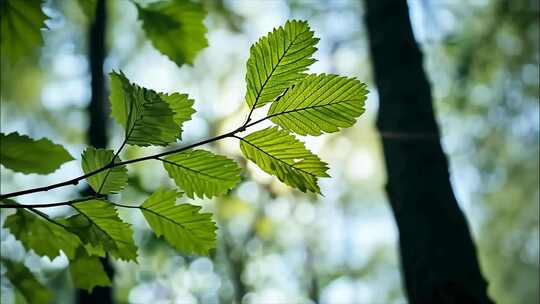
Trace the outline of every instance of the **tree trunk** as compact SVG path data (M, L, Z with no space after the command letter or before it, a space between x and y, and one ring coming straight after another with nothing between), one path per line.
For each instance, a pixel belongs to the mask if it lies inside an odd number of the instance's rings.
M106 132L107 120L106 97L105 79L103 68L106 55L105 37L106 35L106 0L98 0L96 3L95 17L90 27L89 34L89 42L88 49L91 77L91 100L88 109L89 121L90 121L87 133L87 140L89 144L97 148L103 148L107 147L108 137ZM92 304L97 303L104 304L113 303L112 287L101 287L97 286L90 294L85 290L79 290L77 294L79 304ZM107 258L101 258L104 269L113 282L114 270ZM86 195L92 194L92 190L88 187Z
M381 134L387 171L387 192L399 232L401 263L406 291L410 303L492 303L487 294L487 284L480 271L475 249L465 217L458 205L450 184L447 160L441 148L438 128L433 112L430 86L422 66L422 55L414 39L406 0L366 0L366 20L375 79L380 99L377 126Z

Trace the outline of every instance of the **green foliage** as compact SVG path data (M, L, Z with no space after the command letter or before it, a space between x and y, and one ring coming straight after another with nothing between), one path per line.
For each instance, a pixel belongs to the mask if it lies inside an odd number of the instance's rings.
M321 193L317 182L317 177L330 177L326 172L328 169L327 164L323 162L315 155L305 148L304 144L286 131L280 130L276 127L271 127L250 134L241 140L240 147L245 157L256 163L260 168L266 172L276 176L283 182L304 192L307 190L317 193Z
M325 133L337 132L341 128L350 127L356 122L356 118L365 112L364 103L368 92L365 84L355 79L331 75L322 74L318 75L312 74L298 82L294 87L286 91L278 101L272 103L268 113L272 121L283 128L301 135L312 135L316 136Z
M43 43L43 39L41 35L41 29L45 27L45 21L47 17L41 10L42 0L2 0L0 3L0 46L2 59L6 58L8 62L13 63L33 52L37 48Z
M137 6L138 12L144 31L155 47L157 49L180 67L185 63L192 64L196 55L204 48L209 45L205 37L206 29L203 23L206 13L201 4L196 3L192 3L186 0L167 0L152 3L145 7Z
M85 289L90 293L95 286L110 286L111 282L105 271L101 262L97 256L89 256L85 250L81 246L77 253L77 257L70 262L69 269L74 285L78 288Z
M175 122L174 116L175 114L167 102L161 98L157 92L130 83L123 73L110 72L111 88L110 101L111 103L112 115L125 129L125 139L128 144L141 146L158 145L164 146L175 141L180 135L180 128ZM169 102L174 103L175 107L181 107L180 99L168 98Z
M17 290L21 293L28 303L37 304L49 303L52 298L52 295L46 287L36 279L30 270L26 266L21 263L17 263L6 259L1 259L1 263L7 268L6 276Z
M60 251L63 251L68 258L73 259L75 255L76 249L80 246L80 242L78 238L75 234L71 233L59 224L52 221L43 220L31 213L22 209L18 209L15 213L7 217L4 226L13 234L16 239L20 241L27 250L33 250L37 255L49 257L51 260L60 255Z
M44 138L37 140L32 139L25 135L20 135L16 132L6 135L0 132L0 162L4 167L27 174L33 173L42 174L48 174L53 172L66 162L75 159L61 145L55 144L48 139ZM47 161L43 161L43 156L47 156Z
M83 243L104 251L108 252L114 257L128 261L136 261L137 255L137 248L134 243L132 238L133 232L129 224L122 221L118 216L117 211L112 204L106 201L97 199L73 204L72 205L79 213L67 219L69 224L68 229L77 234Z
M225 138L238 138L244 156L286 184L305 192L321 193L317 178L327 176L328 166L288 131L303 135L317 135L334 132L352 125L363 112L367 91L364 84L355 79L331 75L308 75L305 70L316 60L312 58L318 40L305 21L290 21L261 39L251 47L246 76L247 86L246 101L250 108L246 122L234 131L179 148L123 162L119 156L126 144L138 146L166 146L182 138L182 126L194 115L193 102L185 93L159 93L130 82L122 72L110 72L110 98L112 117L125 129L124 140L117 151L88 147L83 151L81 164L84 175L65 182L41 188L37 192L75 184L84 179L96 193L90 197L52 205L68 205L77 213L67 218L53 219L31 207L21 207L6 219L4 226L29 250L34 250L36 254L54 259L63 251L70 260L69 270L75 286L90 291L96 286L106 286L111 284L98 259L108 254L117 259L137 262L137 251L131 226L120 219L115 206L139 209L156 235L163 238L182 253L207 255L216 245L216 226L210 213L200 213L201 207L187 203L175 204L180 195L177 190L157 190L138 207L103 200L105 195L121 192L128 183L127 164L153 159L161 161L166 171L188 198L212 198L227 193L240 182L240 167L232 159L195 147ZM178 0L153 3L143 8L136 5L145 31L156 47L179 65L192 62L196 53L206 45L205 29L202 23L205 14L200 5ZM16 133L1 136L0 162L8 168L25 173L51 173L63 163L73 159L65 149L45 139L36 141ZM37 304L45 297L31 273L18 269L9 279L18 280L15 284L27 284L19 288ZM242 138L236 134L266 119L270 120L279 126L256 131ZM251 122L251 115L258 107L271 103L267 118ZM93 1L79 0L83 8L94 7ZM2 208L16 203L3 199Z
M281 94L288 88L296 82L304 77L307 67L317 61L311 57L316 50L315 46L319 39L313 37L314 33L310 29L307 22L294 20L286 23L284 27L280 27L261 39L250 48L250 56L247 62L247 69L246 80L247 84L246 101L250 108L258 108L273 100Z
M240 169L235 162L223 156L214 154L208 151L202 150L189 150L180 153L174 154L162 160L164 166L170 177L174 179L175 183L184 191L188 197L193 198L195 194L201 198L207 197L211 198L217 195L224 194L240 182Z
M154 193L142 204L140 208L149 225L158 236L162 236L172 245L177 249L186 253L193 253L207 255L209 250L215 247L216 235L215 231L217 228L211 217L211 213L198 213L201 207L188 204L175 205L176 199L181 195L174 190L159 190Z
M125 186L127 184L128 178L126 166L123 165L108 169L87 178L88 183L96 193L103 194L107 194L116 193L122 190ZM97 170L110 164L114 158L114 162L118 163L121 161L118 155L115 159L113 150L99 149L91 147L87 147L82 155L82 169L85 174Z
M180 134L177 138L182 139L182 126L184 122L191 120L191 116L196 112L193 108L194 100L190 99L187 94L173 93L171 94L159 93L159 95L164 101L168 103L170 108L174 112L173 119L176 124L180 126Z

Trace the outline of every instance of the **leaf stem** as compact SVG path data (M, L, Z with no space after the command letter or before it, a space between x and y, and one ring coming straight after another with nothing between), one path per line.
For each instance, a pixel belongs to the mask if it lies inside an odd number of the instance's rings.
M133 206L121 204L120 203L108 202L111 204L118 207L128 208L135 209L143 209L139 206Z

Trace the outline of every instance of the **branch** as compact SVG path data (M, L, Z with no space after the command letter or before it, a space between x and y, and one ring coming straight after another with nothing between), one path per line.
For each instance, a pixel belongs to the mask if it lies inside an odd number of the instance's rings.
M101 168L72 179L62 182L46 186L29 189L0 195L0 200L24 195L34 193L43 192L62 187L70 185L76 185L81 181L85 179L108 169L129 164L140 162L147 160L154 159L158 160L161 157L177 153L229 137L235 137L237 133L245 131L249 127L268 119L271 116L268 116L249 124L245 124L233 131L223 134L186 146L153 155L138 158L115 163L113 162L117 155L114 157L112 162ZM5 206L5 205L1 208L13 208L13 205Z
M96 198L99 198L99 196L88 196L81 198L67 201L61 202L42 204L0 204L0 208L6 208L19 209L24 208L28 209L37 208L45 208L61 206L71 205L75 203L81 202L89 200Z

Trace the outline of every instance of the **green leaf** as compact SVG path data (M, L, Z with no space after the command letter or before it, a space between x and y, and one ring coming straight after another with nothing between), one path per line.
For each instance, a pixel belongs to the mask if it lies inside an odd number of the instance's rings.
M170 177L174 179L175 183L184 191L188 197L192 198L196 195L201 198L208 197L208 198L225 193L236 185L240 180L240 169L234 161L223 156L214 154L208 151L202 150L188 150L183 152L172 155L162 160L164 166Z
M187 94L173 93L171 94L159 93L159 95L163 100L169 104L169 106L174 113L173 119L176 124L180 126L180 134L177 138L181 139L182 131L182 126L184 122L191 120L191 116L196 112L193 108L194 100L190 99Z
M9 62L13 63L35 51L39 47L43 44L43 39L41 33L41 29L46 27L44 22L47 17L41 9L42 0L4 0L0 2L0 40L1 56L6 58Z
M88 183L96 193L105 194L116 193L122 190L127 183L128 179L127 170L125 165L121 165L98 173L87 178ZM112 150L98 149L88 146L84 151L82 155L82 169L85 174L92 172L108 165L112 160L114 156L114 152ZM115 163L122 162L118 155L115 159Z
M286 131L280 130L276 127L271 127L252 133L241 139L240 147L245 157L256 163L262 170L277 177L283 182L304 192L308 190L316 193L320 193L320 189L317 183L317 177L330 177L326 172L328 169L327 164L323 162L315 155L305 148L304 144Z
M48 174L53 172L66 162L75 159L61 145L55 144L46 138L35 140L25 135L20 135L16 132L6 135L0 132L0 163L5 167L15 171L27 174L31 173L44 174Z
M1 261L3 265L7 268L6 276L14 287L21 293L28 303L37 304L49 303L52 298L52 294L43 284L38 281L30 270L23 264L10 261L6 259L2 258Z
M190 2L186 0L170 0L152 3L145 7L137 6L139 19L142 21L142 26L147 36L153 44L155 48L165 55L180 67L185 63L189 64L193 64L195 57L202 49L208 46L208 44L205 34L207 30L203 23L206 13L201 4Z
M329 133L336 132L343 128L352 126L364 111L364 102L368 92L365 84L355 79L326 74L316 75L312 74L302 80L289 90L277 101L272 103L268 115L273 122L285 129L301 135L319 135L324 132Z
M131 83L122 72L118 73L110 72L111 88L110 100L112 111L112 116L125 128L125 136L128 144L140 146L158 145L163 146L175 141L180 135L180 128L175 122L175 114L167 102L163 100L157 92L139 86Z
M53 222L40 219L35 215L23 209L18 209L15 213L7 217L3 227L9 229L16 239L20 241L27 250L34 250L35 253L41 256L47 256L52 260L60 255L60 251L64 252L68 258L72 259L78 246L81 244L77 236L67 230L58 223Z
M148 223L157 236L163 236L169 243L182 252L189 253L193 252L198 254L207 255L209 250L215 247L216 237L215 232L217 228L211 217L211 213L198 213L202 207L188 204L175 205L176 200L179 195L175 190L159 190L154 193L142 204L140 208Z
M307 22L293 20L286 23L284 27L279 27L261 39L250 48L250 56L247 62L247 71L246 80L247 84L246 101L250 108L257 108L262 106L278 97L284 90L288 88L299 80L305 77L304 73L310 65L317 60L310 57L316 50L315 46L320 39L312 37L314 33L310 30Z
M73 282L76 288L85 289L90 293L95 286L110 286L111 282L105 271L101 262L97 256L89 256L81 246L77 253L77 257L70 262L69 269Z
M137 255L137 248L134 243L132 238L133 232L130 225L121 220L112 204L102 200L91 200L78 203L71 205L80 213L69 218L68 217L69 229L78 235L82 242L86 244L90 244L98 252L103 250L109 253L114 257L129 261L131 260L136 261Z

